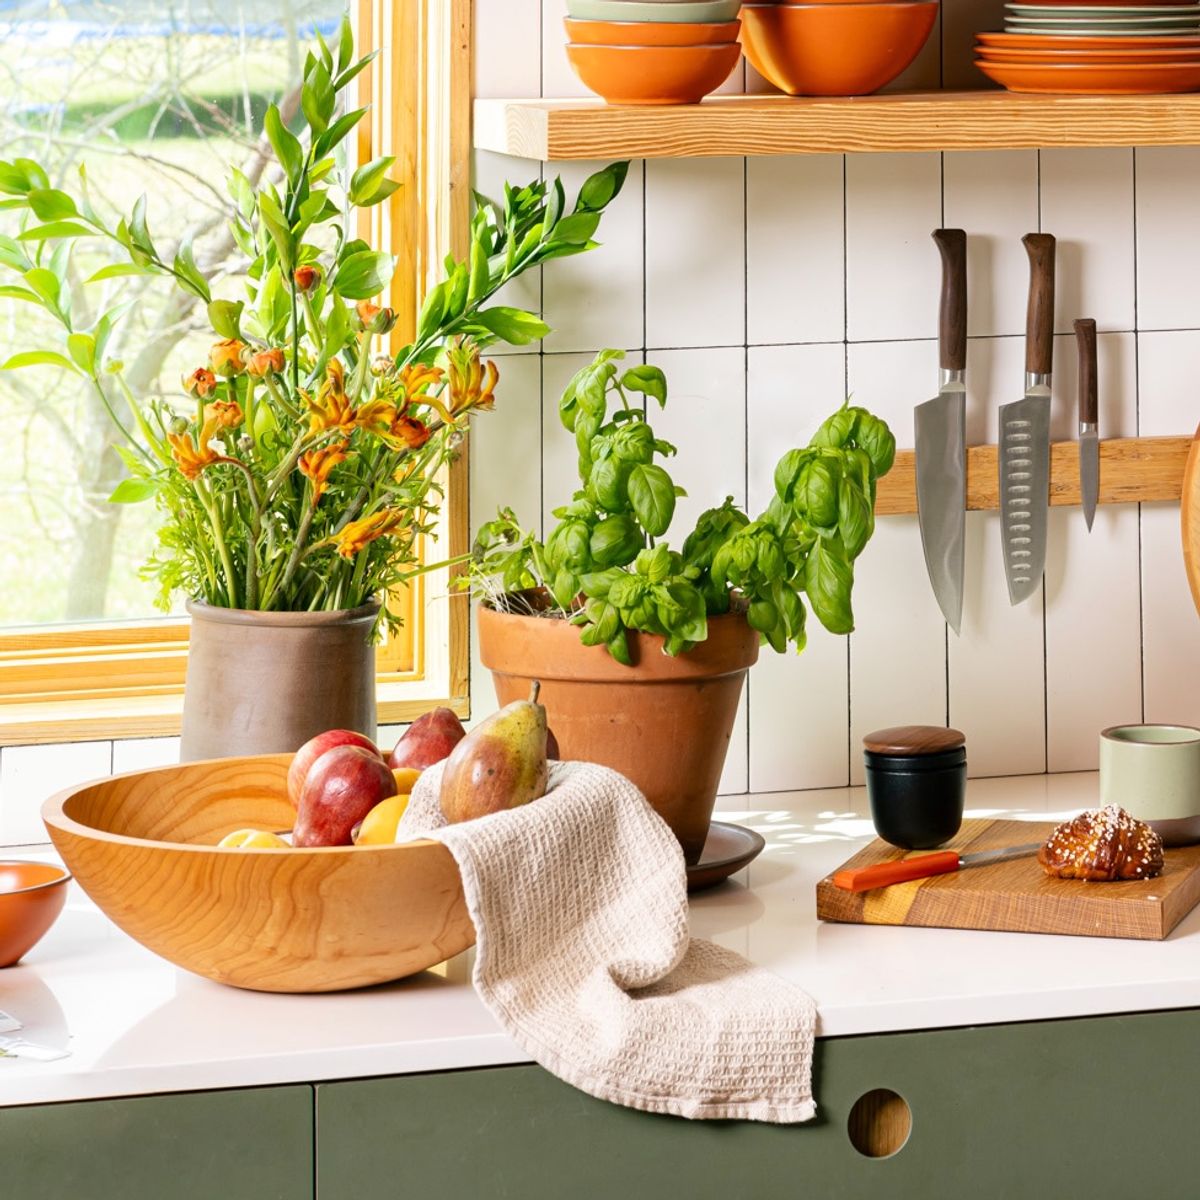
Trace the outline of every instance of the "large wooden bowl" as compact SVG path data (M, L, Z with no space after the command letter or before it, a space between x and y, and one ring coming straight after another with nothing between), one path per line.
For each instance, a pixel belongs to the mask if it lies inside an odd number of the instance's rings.
M227 985L272 992L326 992L395 980L437 964L469 947L475 940L455 862L443 845L429 840L402 845L300 849L221 849L215 843L236 828L291 829L296 814L286 797L287 755L206 761L113 777L60 793L44 803L43 816L53 842L77 880L103 912L134 939L179 966Z

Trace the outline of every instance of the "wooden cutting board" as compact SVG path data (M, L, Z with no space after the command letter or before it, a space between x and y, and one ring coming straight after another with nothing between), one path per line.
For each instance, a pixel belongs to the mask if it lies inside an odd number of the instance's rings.
M1166 849L1163 875L1147 881L1095 883L1047 878L1035 855L855 894L835 887L828 876L817 884L817 916L824 921L919 926L1162 940L1200 900L1200 846ZM1052 823L1003 820L968 820L946 848L966 853L1045 840L1056 826ZM921 854L899 850L877 839L842 866L855 869Z

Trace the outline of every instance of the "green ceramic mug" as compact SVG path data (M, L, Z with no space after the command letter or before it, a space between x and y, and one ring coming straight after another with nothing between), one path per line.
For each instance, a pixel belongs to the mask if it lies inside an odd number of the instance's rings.
M1118 726L1104 730L1100 736L1100 793L1102 803L1119 805L1136 818L1149 822L1168 845L1182 845L1200 841L1200 729L1177 725L1147 724Z

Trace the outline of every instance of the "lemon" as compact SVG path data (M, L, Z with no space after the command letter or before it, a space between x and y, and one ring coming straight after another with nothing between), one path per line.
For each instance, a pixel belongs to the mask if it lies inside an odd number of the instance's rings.
M392 768L393 775L395 779L398 793L406 796L410 794L414 785L422 773L420 769L408 767Z
M218 843L218 847L229 848L288 848L288 843L276 833L252 829L241 829L228 834Z
M370 845L389 844L395 841L398 824L409 802L409 794L399 794L383 801L371 809L361 823L355 842L356 845Z

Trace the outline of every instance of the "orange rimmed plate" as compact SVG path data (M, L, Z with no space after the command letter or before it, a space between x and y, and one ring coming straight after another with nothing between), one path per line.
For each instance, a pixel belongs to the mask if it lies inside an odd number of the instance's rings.
M568 17L563 21L571 43L583 45L636 46L685 46L730 43L736 41L740 28L740 21L697 23L582 20Z
M1200 90L1200 61L1188 63L1122 64L1030 64L976 60L975 66L986 76L1011 91L1042 94L1106 95L1144 95L1194 92Z
M1035 63L1103 63L1126 64L1155 63L1184 63L1200 60L1200 47L1190 49L1104 50L1079 49L1030 50L980 47L976 50L980 58L985 61Z
M1200 35L1105 37L1071 36L1039 34L1033 35L992 32L976 34L977 40L981 46L1036 50L1067 49L1139 50L1153 48L1191 48L1200 47Z

